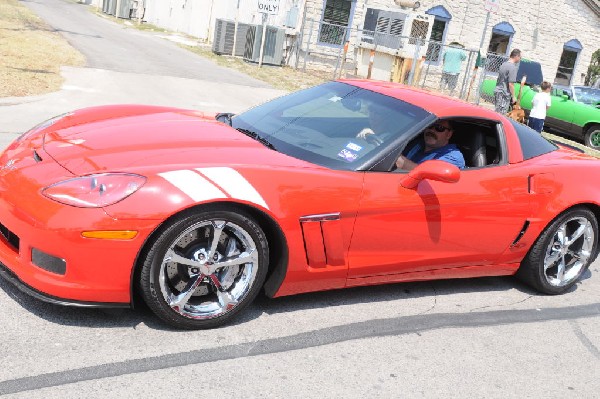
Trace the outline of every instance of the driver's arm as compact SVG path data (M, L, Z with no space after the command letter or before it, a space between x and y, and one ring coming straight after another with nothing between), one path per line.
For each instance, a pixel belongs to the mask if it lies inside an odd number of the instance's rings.
M363 128L356 136L356 138L365 139L366 139L368 135L374 135L375 133L371 128L365 127L367 128Z
M396 163L396 167L399 169L407 170L409 171L414 169L418 164L410 160L406 157L402 155L397 159Z

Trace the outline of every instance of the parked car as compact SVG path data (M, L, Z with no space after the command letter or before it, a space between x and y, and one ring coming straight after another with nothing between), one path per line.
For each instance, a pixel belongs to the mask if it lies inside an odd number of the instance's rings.
M583 141L589 147L600 150L600 89L584 86L565 86L555 85L551 93L552 105L547 113L544 129L568 135ZM537 93L530 86L526 85L523 94L521 105L527 112L531 111L533 96ZM496 79L486 79L482 87L482 92L488 96L493 96L493 91L496 83ZM520 83L516 83L515 88L517 95L520 90Z
M589 181L600 181L600 161L579 151L551 143L534 131L492 111L390 82L342 80L293 93L237 115L209 115L190 110L142 105L103 106L80 110L49 120L19 137L0 155L0 275L37 298L61 305L129 307L139 295L159 318L173 327L188 329L216 327L228 322L246 308L261 290L272 297L339 288L432 279L515 275L547 295L564 293L579 281L599 252L600 185L580 183L582 174ZM424 161L409 173L393 169L399 154L439 120L450 120L455 130L452 138L464 154L466 169L439 160ZM382 110L389 130L376 140L357 138L357 133L372 124L372 107Z

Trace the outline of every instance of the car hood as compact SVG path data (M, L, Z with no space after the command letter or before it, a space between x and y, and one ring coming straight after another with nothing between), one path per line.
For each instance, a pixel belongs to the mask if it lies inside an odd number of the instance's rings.
M62 123L58 129L50 129L44 134L43 143L44 151L58 163L75 175L114 171L126 171L133 172L148 168L162 170L166 167L182 166L259 164L263 166L298 167L305 167L313 165L267 148L262 144L222 123L215 121L213 116L192 111L171 109L162 109L155 112L131 115L121 111L99 119L95 118L88 122L73 118L71 123Z

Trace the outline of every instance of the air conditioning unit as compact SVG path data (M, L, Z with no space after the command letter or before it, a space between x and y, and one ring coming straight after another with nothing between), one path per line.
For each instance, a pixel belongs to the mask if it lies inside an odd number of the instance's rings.
M120 4L119 5L119 9L117 9L117 4L115 4L115 16L118 18L130 19L131 11L132 7L131 0L121 0Z
M215 54L223 54L230 55L232 54L235 28L235 22L230 20L220 19L216 19L212 50ZM239 56L244 56L246 44L246 39L248 30L252 25L238 22L238 26L235 53L232 55Z
M266 64L281 66L283 63L283 53L285 42L285 29L266 25L266 35L263 56L263 63ZM253 25L248 28L245 43L244 60L252 62L259 62L262 41L263 25Z
M104 0L103 3L103 12L107 14L115 16L116 12L117 4L116 0Z
M425 55L427 49L426 42L430 37L434 19L432 15L422 13L408 12L404 10L390 9L376 9L368 8L365 16L364 29L361 37L360 46L373 49L393 55L408 58L421 57Z

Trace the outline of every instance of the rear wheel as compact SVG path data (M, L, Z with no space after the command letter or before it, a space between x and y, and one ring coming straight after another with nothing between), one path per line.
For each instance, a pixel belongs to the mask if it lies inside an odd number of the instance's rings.
M600 125L596 124L591 126L586 130L585 138L585 142L586 146L593 148L597 150L600 150Z
M545 229L522 262L517 276L541 292L548 294L559 294L565 292L578 281L589 266L597 249L598 241L598 223L594 215L588 208L578 207L567 211L557 218Z
M241 214L223 210L206 212L180 218L170 223L156 239L145 258L140 276L140 285L143 296L148 305L158 317L173 327L187 329L199 329L216 327L226 323L253 301L263 285L268 270L268 245L265 235L258 225L250 218Z

